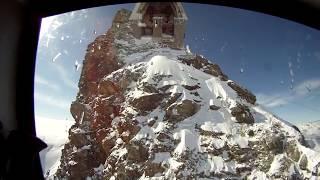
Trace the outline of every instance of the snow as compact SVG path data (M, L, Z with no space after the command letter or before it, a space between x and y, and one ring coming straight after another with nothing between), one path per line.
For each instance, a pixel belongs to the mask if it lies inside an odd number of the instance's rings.
M36 132L37 136L41 139L46 143L47 143L48 147L40 152L40 158L43 171L44 175L49 169L50 171L49 176L53 175L57 169L60 163L61 152L62 148L63 150L64 144L68 142L68 131L70 127L74 124L74 121L64 120L53 119L42 117L38 117L37 115L35 119L36 125Z
M316 121L312 122L299 124L297 125L300 130L304 136L306 141L312 149L320 153L320 121Z
M142 126L144 127L141 127L140 131L137 133L133 139L134 140L138 141L139 140L147 138L150 136L155 138L155 134L151 128L147 126Z
M120 74L127 70L134 72L141 72L138 82L133 82L129 85L130 89L125 94L127 98L131 99L152 94L140 90L144 83L148 83L160 88L166 85L172 85L166 92L171 92L171 96L177 93L183 94L174 104L180 104L184 99L195 100L200 108L197 113L179 122L175 122L174 127L172 122L164 121L165 110L158 107L148 114L144 116L138 114L136 110L126 102L122 114L126 115L128 113L133 114L140 127L139 131L130 141L143 141L147 146L162 143L157 139L157 135L161 133L172 134L177 143L175 144L173 152L159 152L155 153L152 162L169 166L168 170L164 172L165 177L170 179L175 172L187 162L180 162L180 158L187 154L190 162L195 158L196 172L202 172L207 175L225 172L236 173L236 167L243 166L247 164L240 164L230 159L227 150L220 149L226 146L237 146L240 148L249 148L249 141L259 141L267 130L279 125L278 130L283 131L287 134L287 138L291 140L298 140L300 134L293 128L291 124L276 117L258 105L252 105L237 96L239 95L226 83L233 81L222 81L218 78L203 72L191 66L181 63L177 57L181 55L192 54L187 45L186 50L175 50L168 48L161 48L157 46L150 41L150 37L144 37L140 39L134 39L133 43L122 40L117 40L114 42L129 48L132 52L125 48L120 54L125 66L105 77L106 79L111 78L116 73ZM248 106L255 120L253 125L242 124L236 123L235 117L231 115L230 108L234 107L239 103ZM255 169L249 174L248 179L267 179L267 174L269 175L278 171L281 165L281 160L287 154L278 154L274 158L268 173L263 172ZM297 142L299 150L308 156L308 168L312 169L316 164L320 162L320 157L319 153L303 146ZM128 153L121 138L116 139L116 146L112 150L111 155L117 157L121 157ZM210 148L223 151L219 156L215 156L206 152ZM192 86L198 85L201 88L194 90L189 90L184 87L185 85ZM112 122L112 126L116 126L117 122L121 121L120 117L115 117ZM209 108L212 104L222 108L213 111ZM254 131L254 137L250 137L246 134L249 129ZM182 175L194 173L182 170ZM147 125L154 121L152 128ZM203 131L212 132L207 134L201 134ZM144 175L139 179L149 179ZM200 96L195 96L193 92L197 92ZM149 49L138 49L142 46ZM201 159L197 155L206 157ZM116 134L115 130L110 136ZM89 147L83 147L80 149L91 148ZM178 114L175 110L172 114ZM81 131L76 128L74 131ZM314 135L318 132L314 130ZM128 130L123 133L129 133ZM187 153L193 153L189 156ZM159 79L154 78L161 76ZM160 176L164 174L157 174Z
M155 129L154 130L155 134L156 133L163 131L166 127L166 123L164 122L159 122Z
M272 175L278 173L281 167L281 162L284 157L285 157L284 154L279 154L275 156L272 163L271 162L271 166L268 172L268 174Z
M157 55L153 57L152 57L150 61L147 64L146 78L143 79L142 82L147 82L151 84L154 83L153 77L157 75L171 76L172 77L167 79L170 81L170 80L172 81L168 84L194 84L194 80L192 79L188 76L186 76L186 73L190 73L194 71L194 68L191 68L191 67L175 61L170 60L165 56ZM179 67L181 67L186 70L184 71L179 70L182 69ZM166 84L161 84L164 85Z
M248 146L248 138L240 136L241 135L236 134L235 136L231 138L229 143L232 144L237 145L241 148L247 148Z
M236 102L237 96L236 92L228 86L226 82L221 81L217 78L216 77L212 77L211 79L205 81L210 91L214 94L216 98L221 97L222 99L223 100L230 103L230 108L236 106Z
M223 133L229 133L230 131L230 127L225 123L215 123L211 121L206 121L202 126L201 124L201 129L205 131L213 132L218 133L222 132Z
M181 162L179 162L172 158L171 157L168 161L170 166L170 170L176 170L181 166L184 164Z
M220 139L216 138L212 138L211 141L214 147L214 148L219 149L223 148L224 147L226 143L225 140Z
M210 172L221 172L223 170L224 166L224 159L223 161L222 157L218 156L211 156L211 157L210 159L210 155L208 161L210 165Z
M117 138L116 143L116 144L120 145L124 143L124 142L121 138Z
M202 108L194 115L179 122L173 132L173 139L180 141L174 150L174 156L167 152L156 153L153 161L159 163L169 163L170 169L166 174L182 165L174 157L178 157L183 155L187 152L204 152L200 145L204 143L209 143L216 149L220 149L226 145L239 146L239 148L248 148L249 141L259 140L259 133L254 137L249 137L246 135L241 134L248 126L235 123L235 119L231 115L229 109L236 106L237 103L242 103L248 106L257 123L249 127L254 131L260 129L267 129L277 124L287 133L290 138L296 139L300 137L298 132L293 129L291 124L276 117L258 105L251 105L239 98L237 94L227 83L233 81L229 80L226 82L205 73L195 68L181 63L174 57L172 58L169 51L165 56L163 53L155 53L155 50L148 54L143 54L143 58L139 59L141 68L145 70L141 76L140 82L136 86L145 82L157 85L158 88L168 85L172 85L167 91L173 93L182 93L182 98L175 103L179 104L183 99L196 99L200 101L200 105L208 108ZM206 162L201 162L198 169L207 172L219 172L224 171L231 172L235 172L236 163L233 161L224 162L229 158L225 151L222 156L209 156ZM144 125L134 138L136 140L147 138L154 139L156 133L164 132L167 128L166 122L162 122L163 118L158 118L152 128ZM217 138L200 136L199 132L193 128L198 124L202 130L215 133L221 133L225 134ZM253 170L248 179L267 179L267 174L258 170ZM280 161L284 154L276 156L271 166L270 172L277 172L280 165ZM313 151L309 151L301 146L302 151L309 154L308 159L314 158L316 159L309 164L310 168L318 162L317 154ZM200 97L196 97L181 85L187 85L191 86L198 85L200 88L196 90L204 99ZM158 108L144 118L138 121L144 122L158 114L163 114ZM147 94L136 88L132 90L131 96L136 98ZM223 107L217 110L210 110L209 105L215 105ZM156 80L153 78L160 75L164 76L161 80ZM135 53L130 56L140 56L143 53ZM130 65L124 68L134 70L133 66ZM158 52L163 50L157 49Z
M267 176L264 172L254 169L248 177L248 180L269 180L267 177Z
M171 156L169 152L160 152L155 154L155 158L154 158L153 162L157 163L161 163L167 161Z
M306 155L308 160L307 168L311 170L319 163L320 163L320 153L311 149L308 148L300 144L298 144L298 149Z
M111 153L111 156L120 157L121 157L128 153L127 149L125 148L119 148L121 149L117 149Z
M198 137L191 131L187 129L183 129L179 132L180 142L174 151L175 154L180 155L186 152L187 151L193 151L193 150L197 151L199 150L199 146Z

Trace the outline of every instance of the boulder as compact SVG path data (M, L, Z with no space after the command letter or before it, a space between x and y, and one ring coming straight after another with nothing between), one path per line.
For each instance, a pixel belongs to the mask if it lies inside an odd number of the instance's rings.
M256 101L256 99L255 95L254 95L248 90L240 86L235 83L230 81L230 82L226 83L234 90L235 90L239 97L254 105Z
M307 169L308 161L308 160L305 154L301 157L299 164L300 169L305 170Z
M208 107L212 110L219 110L221 107L215 105L211 105Z
M251 137L255 136L254 135L254 131L253 130L249 130L247 134Z
M200 86L196 85L191 86L187 85L182 85L184 88L190 91L195 90L200 88Z
M298 162L300 158L301 154L301 153L295 143L297 142L293 141L289 141L291 142L287 142L286 146L285 150L286 148L286 152L287 154L293 161Z
M140 112L146 112L151 111L158 107L166 95L157 93L149 95L147 95L136 98L132 100L131 100L130 104Z
M169 121L170 122L178 122L183 120L193 115L199 111L200 106L194 102L190 100L183 100L181 103L170 106L166 111L166 113L164 119Z
M210 63L208 60L201 56L197 55L193 57L183 57L181 56L177 58L183 63L194 67L197 69L201 70L206 73L219 78L224 81L228 80L228 77L225 75L217 64Z
M235 117L237 122L240 123L252 124L254 123L254 119L251 113L250 112L249 108L247 106L239 104L236 105L238 106L231 108L231 114Z
M77 123L78 123L88 120L89 108L89 107L85 106L87 105L81 103L77 101L73 101L71 105L70 110L72 116L76 122Z
M282 134L278 134L280 135L270 136L266 139L266 144L268 148L268 150L272 151L275 154L279 154L284 152L285 144L285 136Z

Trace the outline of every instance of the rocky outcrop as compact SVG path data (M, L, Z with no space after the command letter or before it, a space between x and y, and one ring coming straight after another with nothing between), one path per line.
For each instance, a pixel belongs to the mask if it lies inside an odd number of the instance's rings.
M240 86L233 82L228 82L227 84L234 90L235 90L239 97L247 101L248 103L255 104L256 100L256 96L254 95L248 90Z
M104 34L97 37L94 42L88 45L79 82L79 91L76 100L71 105L70 111L77 123L69 130L69 136L70 142L66 144L62 152L61 163L55 175L57 179L84 179L88 176L93 176L95 173L93 169L104 163L106 159L106 156L110 150L114 142L106 137L108 133L107 129L111 124L111 119L120 115L120 108L115 102L121 102L123 99L119 94L121 90L120 86L113 82L102 79L107 75L118 69L122 66L121 62L117 60L117 51L118 51L114 45L115 37L114 31L112 28ZM108 97L108 99L104 99L101 97ZM116 19L121 19L121 17L116 17Z
M184 100L180 103L176 104L170 106L166 111L166 113L164 119L170 122L178 122L183 120L195 114L199 109L199 105L190 100Z
M142 96L138 98L136 98L131 101L131 105L139 111L142 112L147 112L153 110L160 105L160 104L165 97L167 95L163 94L160 94L156 93L158 94L153 94Z
M208 107L212 110L219 110L221 107L215 105L211 105Z
M193 56L180 56L179 59L182 63L195 67L196 69L200 69L204 72L213 76L218 77L222 80L225 81L229 80L228 79L228 76L223 73L220 68L217 64L210 63L208 60L201 56L197 55Z
M231 108L231 114L236 118L237 122L241 123L252 124L254 123L254 119L251 113L250 112L249 108L247 106L239 104L236 105L238 106Z
M126 10L122 10L117 13L110 30L103 35L97 37L95 41L88 46L79 83L79 93L70 108L71 113L76 122L69 130L69 141L64 147L62 152L61 163L55 175L56 179L142 179L152 177L160 179L247 179L252 179L265 176L271 179L304 178L310 171L309 166L311 161L299 144L303 138L300 132L280 120L256 105L256 97L248 90L228 79L217 64L212 63L202 56L186 54L183 50L174 50L159 46L154 42L136 39L131 36L128 19L130 12ZM151 58L159 54L168 57L156 67ZM213 84L202 83L213 79L215 80ZM178 68L167 67L166 63L171 65ZM274 170L275 164L278 169Z

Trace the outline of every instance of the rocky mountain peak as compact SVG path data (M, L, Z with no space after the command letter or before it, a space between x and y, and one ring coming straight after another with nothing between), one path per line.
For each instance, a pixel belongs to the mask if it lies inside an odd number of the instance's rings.
M69 130L69 141L65 146L62 152L61 164L54 177L60 179L243 179L302 179L310 177L316 163L320 161L320 155L303 145L303 136L291 125L268 112L257 104L255 95L232 80L225 74L218 65L200 55L192 54L184 50L172 49L157 43L146 37L139 39L134 38L131 33L128 18L131 13L127 10L120 10L115 17L111 28L104 34L99 36L88 46L79 83L79 92L75 100L71 105L70 110L76 122Z

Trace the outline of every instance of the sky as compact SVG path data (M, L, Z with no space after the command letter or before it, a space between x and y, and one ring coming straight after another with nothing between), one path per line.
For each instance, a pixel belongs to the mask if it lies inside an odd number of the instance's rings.
M257 97L258 103L279 117L294 124L320 120L320 31L288 20L256 12L227 7L201 4L183 3L188 18L185 43L189 46L192 52L204 56L220 66L225 74L231 79L253 92ZM81 71L81 67L76 71L75 64L82 64L86 51L87 45L93 41L97 36L106 32L111 25L112 20L117 10L124 8L132 10L134 4L117 5L100 7L71 12L45 18L42 21L37 53L35 79L35 113L36 117L66 120L73 120L69 111L71 102L75 100L78 89L77 85Z

